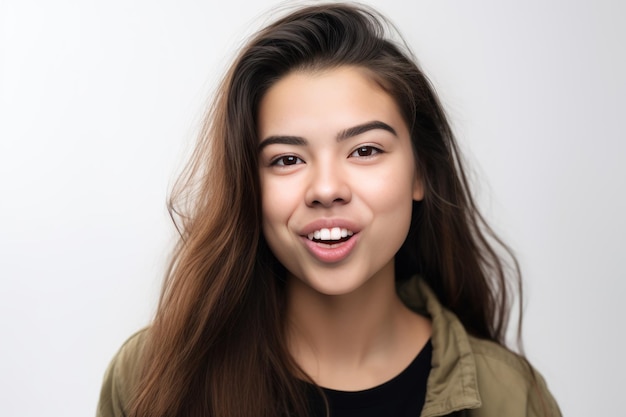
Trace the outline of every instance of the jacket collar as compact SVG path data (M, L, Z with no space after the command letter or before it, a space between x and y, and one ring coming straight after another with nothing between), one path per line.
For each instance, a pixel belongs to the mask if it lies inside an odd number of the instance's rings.
M457 317L441 305L436 296L427 284L420 277L416 276L401 284L398 289L398 293L406 305L418 313L429 316L432 321L432 331L431 342L433 347L432 366L427 385L427 391L424 406L420 417L430 417L446 415L459 410L477 408L481 406L481 401L478 389L476 366L468 335Z

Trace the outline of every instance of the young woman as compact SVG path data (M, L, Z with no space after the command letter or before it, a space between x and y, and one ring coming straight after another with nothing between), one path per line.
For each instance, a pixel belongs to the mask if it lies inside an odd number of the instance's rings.
M180 242L174 255L153 325L130 338L110 364L101 393L98 416L444 416L557 416L561 413L541 378L524 359L503 346L509 308L505 262L492 244L505 248L484 222L471 196L452 132L433 89L408 52L387 34L388 26L374 11L355 5L332 4L300 8L258 32L238 56L224 80L209 113L195 153L170 209L179 215Z

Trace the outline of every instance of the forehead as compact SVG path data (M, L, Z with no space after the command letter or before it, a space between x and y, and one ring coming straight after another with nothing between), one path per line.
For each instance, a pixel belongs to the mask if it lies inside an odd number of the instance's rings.
M302 134L312 130L318 133L325 131L331 134L350 126L373 120L379 120L389 124L400 130L407 129L395 100L381 87L367 71L361 68L344 66L315 72L297 71L288 74L275 83L266 93L260 103L257 126L260 139L268 135L283 134Z

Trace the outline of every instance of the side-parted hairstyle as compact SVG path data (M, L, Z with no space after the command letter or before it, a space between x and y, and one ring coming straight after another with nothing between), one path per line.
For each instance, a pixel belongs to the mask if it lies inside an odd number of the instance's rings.
M260 30L242 49L224 78L207 115L193 156L170 201L170 209L180 233L180 241L174 252L154 322L148 331L141 381L133 401L130 415L135 417L214 416L306 416L307 403L300 379L308 379L289 356L284 333L285 306L284 269L271 253L263 237L258 162L257 114L262 96L282 77L295 71L311 72L348 65L363 68L397 103L410 131L416 165L425 189L423 201L414 203L410 233L396 257L397 280L420 273L448 309L454 311L470 334L504 345L510 302L507 290L508 270L519 286L519 271L514 257L485 223L472 198L455 139L438 98L416 61L385 19L367 7L349 4L324 4L300 8ZM501 258L500 251L508 255L512 268Z

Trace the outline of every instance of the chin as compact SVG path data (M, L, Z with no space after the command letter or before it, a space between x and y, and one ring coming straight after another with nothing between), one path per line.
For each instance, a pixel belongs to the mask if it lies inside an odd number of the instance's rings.
M357 272L351 272L340 269L329 271L321 271L314 274L289 274L289 278L292 282L291 284L292 288L308 292L307 290L320 295L331 296L343 296L353 294L372 286L377 277L382 278L379 274L371 274L363 271Z

